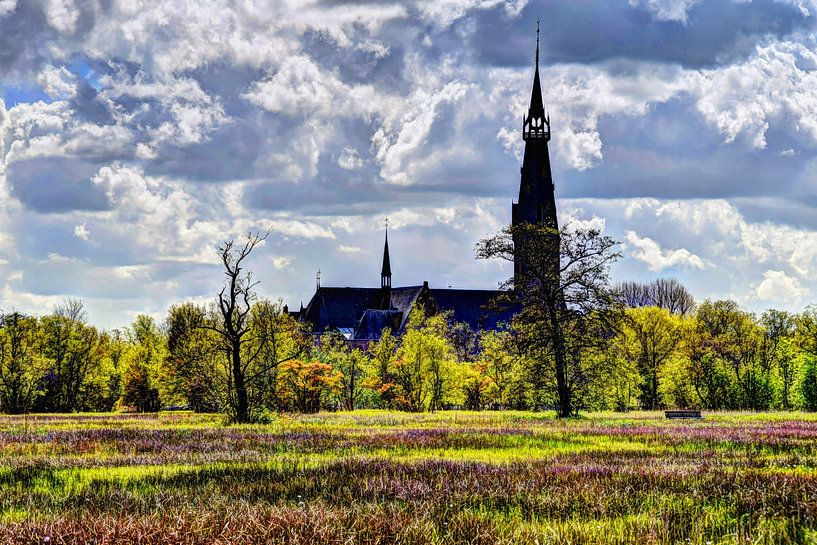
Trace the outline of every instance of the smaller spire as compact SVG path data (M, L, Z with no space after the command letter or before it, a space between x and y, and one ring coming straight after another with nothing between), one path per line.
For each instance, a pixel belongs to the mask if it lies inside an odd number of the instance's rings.
M385 218L385 222L386 226L385 231L385 239L381 272L381 288L391 288L391 277L390 260L388 242L388 218Z
M317 288L320 289L321 285L320 283L321 279L321 271L319 268L316 274L316 280Z

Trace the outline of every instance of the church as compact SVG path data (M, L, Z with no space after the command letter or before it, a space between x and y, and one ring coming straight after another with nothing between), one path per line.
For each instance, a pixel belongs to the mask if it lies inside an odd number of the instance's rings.
M291 313L298 320L309 325L314 335L337 330L351 343L365 346L370 342L378 339L385 328L389 328L395 335L401 335L412 309L420 305L429 313L450 312L454 321L467 323L473 330L493 330L510 321L512 310L498 311L490 308L489 302L501 292L497 290L446 289L431 287L426 280L420 285L392 287L391 261L386 230L382 262L380 287L323 287L319 282L315 293L306 307ZM537 22L537 38L535 71L528 113L523 119L522 135L525 145L518 199L512 206L512 224L536 223L557 229L558 227L548 145L550 138L550 121L544 109L539 72L539 31ZM514 276L520 275L520 263L514 262Z

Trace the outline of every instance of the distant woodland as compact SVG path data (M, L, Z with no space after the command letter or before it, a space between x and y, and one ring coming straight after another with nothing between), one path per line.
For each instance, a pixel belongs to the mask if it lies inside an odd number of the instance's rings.
M428 315L421 309L414 311L399 336L387 330L366 348L352 347L338 332L315 334L282 310L282 303L258 298L244 262L264 236L250 235L244 243L227 242L218 248L227 275L224 288L207 307L186 303L172 305L161 323L141 315L127 328L103 331L89 324L83 302L69 298L45 317L7 311L0 316L0 411L7 413L128 410L142 412L179 408L222 413L233 422L262 421L281 411L304 412L382 408L414 412L462 408L474 410L532 409L555 410L563 417L582 411L681 408L768 410L817 410L817 305L796 314L772 309L756 316L729 300L696 302L687 289L674 279L608 285L608 265L617 259L614 242L593 231L561 232L561 264L557 281L533 281L508 289L509 298L524 309L503 330L475 331L444 314ZM493 258L513 234L507 231L478 245L478 257ZM541 270L552 270L552 263L543 263Z

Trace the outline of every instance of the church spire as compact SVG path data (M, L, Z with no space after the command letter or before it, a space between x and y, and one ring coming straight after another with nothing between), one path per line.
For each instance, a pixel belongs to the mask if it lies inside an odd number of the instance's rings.
M381 272L381 288L391 288L391 277L390 260L388 242L388 219L386 219L386 226L385 239Z
M548 147L551 135L549 118L546 113L543 102L539 70L539 23L537 19L537 35L536 62L532 92L528 114L524 116L523 135L525 146L521 175L518 201L512 205L512 225L517 226L524 224L541 225L554 229L559 229L555 203L554 189ZM522 281L525 266L521 260L515 260L514 267L515 282ZM554 241L555 249L544 249L555 256L554 262L558 267L558 238ZM515 236L514 241L515 248L520 248L526 242Z
M550 141L550 127L549 116L546 115L543 103L539 71L539 36L540 32L539 23L539 19L537 19L536 63L535 68L535 73L528 114L523 119L523 138L525 141L543 139L546 141Z

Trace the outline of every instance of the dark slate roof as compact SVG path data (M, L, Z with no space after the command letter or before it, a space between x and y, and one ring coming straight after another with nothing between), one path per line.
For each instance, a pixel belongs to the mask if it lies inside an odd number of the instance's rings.
M374 288L351 288L319 287L307 307L304 316L303 320L311 323L315 332L321 332L335 328L348 328L355 329L360 318L367 309L377 307L376 300L381 290Z
M431 289L430 292L440 311L452 311L454 321L468 323L473 330L484 329L492 330L497 328L500 322L509 322L515 311L512 309L508 310L496 311L489 308L490 302L502 292L495 290L438 289L437 289Z
M353 336L353 340L368 340L379 339L383 330L387 327L394 331L402 324L403 312L392 310L384 310L368 309L364 313Z
M411 310L421 301L429 305L430 310L452 311L454 321L467 323L474 329L496 329L500 322L509 322L514 311L495 312L487 308L491 300L501 292L492 290L429 289L427 285L394 288L390 290L390 308L386 309L382 299L384 292L378 288L356 288L320 287L304 311L300 313L301 320L312 324L313 332L320 333L334 329L352 330L356 339L376 339L387 324L395 331L402 330Z

